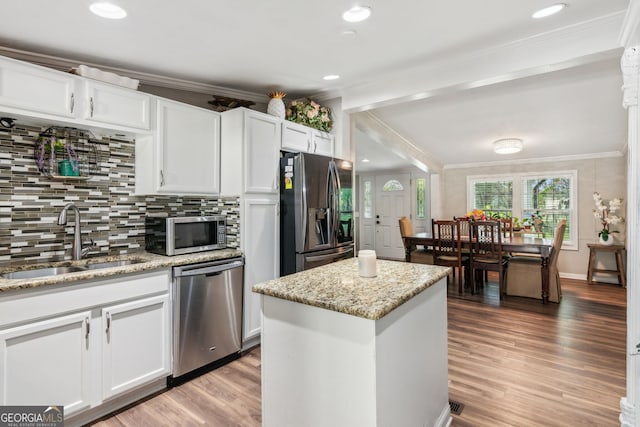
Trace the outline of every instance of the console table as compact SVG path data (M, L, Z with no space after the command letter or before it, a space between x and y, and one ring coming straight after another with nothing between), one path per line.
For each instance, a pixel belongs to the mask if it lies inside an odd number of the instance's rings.
M594 283L593 278L594 273L600 273L613 274L617 276L619 284L626 288L626 277L624 269L623 256L625 249L625 245L613 245L591 244L586 245L590 248L587 279L588 284ZM616 270L602 269L596 268L596 256L597 252L608 252L614 254L616 261Z

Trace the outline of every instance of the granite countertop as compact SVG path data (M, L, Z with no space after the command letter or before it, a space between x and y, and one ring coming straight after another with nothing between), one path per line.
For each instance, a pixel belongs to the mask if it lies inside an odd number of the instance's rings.
M34 288L49 285L53 285L77 281L108 277L120 274L125 274L141 272L156 269L203 262L227 259L242 256L242 251L235 249L224 249L219 250L174 256L165 256L144 252L140 252L123 255L88 258L76 261L59 261L40 264L26 264L18 266L13 265L0 268L0 274L42 268L74 266L84 266L92 264L133 259L137 263L127 265L91 270L87 270L34 278L22 279L9 279L0 277L0 293L12 290Z
M358 273L358 259L354 258L333 263L262 283L253 286L253 292L326 309L372 320L380 319L393 310L448 275L450 268L430 265L393 261L377 260L377 278L361 278Z

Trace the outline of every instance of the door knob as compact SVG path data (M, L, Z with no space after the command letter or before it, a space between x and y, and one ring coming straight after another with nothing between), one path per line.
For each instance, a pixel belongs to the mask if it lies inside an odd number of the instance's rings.
M377 223L379 226L380 222L381 221L376 221L376 225Z
M378 215L376 215L376 219L379 219L381 217Z

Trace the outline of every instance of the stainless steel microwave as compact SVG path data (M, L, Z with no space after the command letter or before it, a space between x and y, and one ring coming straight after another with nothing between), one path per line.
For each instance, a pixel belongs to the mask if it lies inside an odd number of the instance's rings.
M145 217L145 248L149 252L170 256L226 248L226 219L224 215L172 217L164 216L149 216Z

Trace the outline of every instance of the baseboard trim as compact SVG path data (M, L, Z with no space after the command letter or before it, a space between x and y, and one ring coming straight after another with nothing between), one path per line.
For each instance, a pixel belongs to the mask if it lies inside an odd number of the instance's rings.
M561 278L573 279L578 280L587 280L587 275L585 274L570 273L566 273L560 272L559 274Z

